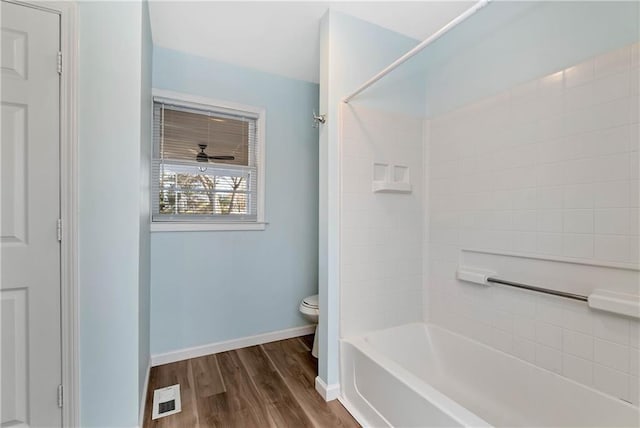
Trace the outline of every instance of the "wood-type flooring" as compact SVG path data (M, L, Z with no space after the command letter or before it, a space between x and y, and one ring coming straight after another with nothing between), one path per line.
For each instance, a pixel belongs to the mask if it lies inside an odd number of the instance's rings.
M314 385L317 369L317 361L310 353L313 336L304 336L186 360L155 367L151 369L145 408L144 427L151 428L268 427L360 427L354 419L337 400L326 403L315 390ZM180 383L182 407L181 413L151 420L153 390Z

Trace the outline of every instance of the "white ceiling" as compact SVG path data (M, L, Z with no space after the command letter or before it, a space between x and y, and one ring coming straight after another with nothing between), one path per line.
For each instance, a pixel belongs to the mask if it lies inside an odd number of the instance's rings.
M391 1L321 2L313 1L281 2L262 1L258 2L232 1L152 1L150 3L150 15L154 44L160 46L288 77L317 83L319 79L319 21L329 7L419 40L423 40L474 3L467 1Z

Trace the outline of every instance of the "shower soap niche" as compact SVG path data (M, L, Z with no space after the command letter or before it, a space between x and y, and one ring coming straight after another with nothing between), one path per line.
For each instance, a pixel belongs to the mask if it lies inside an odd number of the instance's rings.
M373 180L372 189L374 193L411 193L411 186L409 176L409 169L407 166L384 163L374 163Z

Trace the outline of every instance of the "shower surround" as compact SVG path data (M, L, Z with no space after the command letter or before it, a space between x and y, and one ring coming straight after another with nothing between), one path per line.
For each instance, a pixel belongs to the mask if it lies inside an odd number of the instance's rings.
M341 337L352 336L368 331L422 320L422 267L424 179L423 172L423 119L345 103L342 107L341 186ZM400 165L408 167L412 189L410 193L372 193L374 163Z
M341 112L340 326L343 399L347 401L358 369L379 369L394 377L400 372L399 382L420 395L411 371L398 370L384 349L372 351L367 341L395 326L399 339L412 323L427 323L427 332L443 327L463 342L469 339L488 353L521 365L518 370L541 370L568 388L576 382L592 397L625 401L632 419L638 412L639 320L589 309L585 303L498 286L485 287L456 280L456 271L462 264L496 271L503 278L587 295L596 288L638 294L639 275L638 234L639 155L638 116L639 44L634 44L592 58L435 117L423 118L365 107L366 103L343 104ZM373 194L374 162L408 165L412 190L409 194ZM400 355L414 352L400 340L387 351Z
M640 333L638 320L588 309L583 303L498 287L485 289L454 279L461 259L480 258L488 269L497 263L517 276L508 279L527 283L527 277L547 282L571 268L570 283L589 285L584 294L597 287L638 294L638 222L638 164L639 154L638 117L639 43L595 57L429 120L429 235L428 239L429 273L425 288L428 304L424 311L429 320L566 377L638 405L638 340ZM558 290L568 284L556 283Z

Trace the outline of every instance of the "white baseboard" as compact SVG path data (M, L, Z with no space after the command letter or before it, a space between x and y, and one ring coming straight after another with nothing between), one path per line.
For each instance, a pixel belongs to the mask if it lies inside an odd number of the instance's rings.
M148 391L149 384L150 372L152 366L150 357L148 364L145 377L142 397L141 398L141 402L139 406L140 411L139 416L139 427L143 427L145 410L146 402Z
M220 342L168 352L151 356L151 366L156 366L179 361L227 351L271 342L305 335L314 333L315 329L315 325L307 325L289 329L265 333L257 335Z
M327 385L319 376L315 378L315 388L318 393L322 396L325 401L330 401L334 400L338 398L340 394L340 384L335 383L337 384Z

